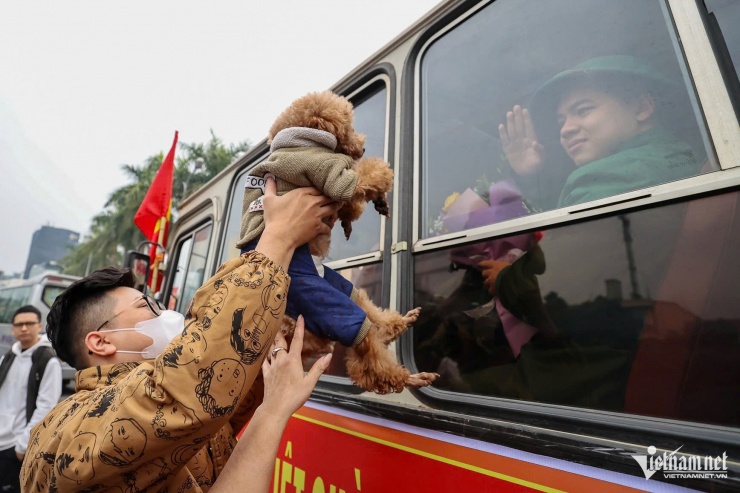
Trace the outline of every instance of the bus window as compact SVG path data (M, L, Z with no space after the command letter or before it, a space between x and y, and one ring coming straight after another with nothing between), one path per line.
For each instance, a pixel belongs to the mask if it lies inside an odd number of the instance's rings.
M172 288L171 288L169 300L166 307L171 310L179 310L180 305L178 302L183 289L183 284L185 280L187 265L192 245L192 236L183 241L179 246L176 258L176 268Z
M8 313L7 308L10 303L12 296L12 288L6 288L0 290L0 323L9 323L9 319L10 315L6 314Z
M11 290L13 291L6 309L5 316L7 323L11 323L13 314L18 308L28 304L29 295L31 294L32 286L27 286L23 287L17 287Z
M354 102L354 126L357 131L366 135L365 156L386 158L386 151L387 89L383 83L367 97ZM338 225L333 229L331 248L326 261L348 258L379 250L381 219L370 203L364 213L353 225L353 231L348 241L345 237L342 228Z
M736 377L740 372L740 308L735 297L740 288L740 265L736 253L740 247L740 191L677 204L665 205L577 224L488 240L417 255L415 266L415 304L424 308L414 328L414 352L416 367L443 375L433 386L446 390L485 396L623 412L731 426L739 426L740 384ZM489 258L505 251L510 261L483 269L477 258Z
M202 284L204 279L208 249L212 228L210 223L197 230L180 245L176 260L177 269L170 293L170 297L167 305L169 309L185 313L196 291Z
M735 96L736 112L740 113L740 107L736 107L740 102L737 100L740 89L738 86L740 77L740 30L731 26L736 26L740 25L740 3L733 0L704 0L704 4L708 13L712 16L720 32L714 34L721 37L723 42L723 47L718 54L721 59L729 54L729 64L735 67L731 74L727 74L727 78L730 85L730 94ZM726 55L723 51L727 49Z
M42 294L42 301L47 307L51 308L52 304L59 294L60 294L67 288L63 286L56 286L48 285L44 287Z
M624 0L573 0L566 3L499 0L485 7L437 39L422 53L420 79L420 170L421 196L419 237L427 238L517 218L528 214L565 207L686 178L719 169L714 156L669 17L659 1L636 2Z
M338 271L343 277L351 282L358 289L364 289L372 302L377 306L381 306L382 292L382 263L374 263L352 268L348 268ZM346 348L337 342L334 349L332 359L330 366L324 373L326 375L348 378L345 362ZM307 358L304 362L307 371L319 355L315 355L315 357Z
M248 171L244 171L237 179L234 187L230 205L227 224L226 226L220 259L220 264L224 263L239 256L240 252L236 245L240 238L240 234L244 188Z

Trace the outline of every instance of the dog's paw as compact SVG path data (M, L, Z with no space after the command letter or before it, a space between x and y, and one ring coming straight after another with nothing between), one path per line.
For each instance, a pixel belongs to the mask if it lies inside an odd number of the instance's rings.
M383 216L390 217L389 211L390 211L388 202L387 201L386 194L382 193L381 195L373 200L374 206L376 211Z
M404 323L408 327L417 321L421 311L421 307L417 307L407 312L402 318Z
M346 240L349 240L352 230L352 224L350 220L344 220L344 218L341 222L341 225L345 235Z
M424 373L412 374L407 377L405 382L405 386L411 388L416 388L425 387L431 385L440 375L436 373L430 373L422 372Z

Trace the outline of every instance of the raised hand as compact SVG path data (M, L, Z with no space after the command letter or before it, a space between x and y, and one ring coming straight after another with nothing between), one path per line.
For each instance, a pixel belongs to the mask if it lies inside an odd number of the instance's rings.
M503 146L503 150L512 169L519 175L530 175L538 171L544 163L545 149L539 142L528 110L517 105L506 114L506 124L499 124L499 133Z

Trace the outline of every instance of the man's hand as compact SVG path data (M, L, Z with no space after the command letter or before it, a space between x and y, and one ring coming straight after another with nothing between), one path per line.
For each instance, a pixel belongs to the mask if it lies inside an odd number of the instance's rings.
M499 132L504 152L511 167L516 173L523 176L530 175L538 171L544 163L544 147L539 142L528 110L518 105L506 114L506 125L499 124Z
M496 293L496 280L501 271L506 267L510 266L512 262L490 260L486 260L479 263L478 266L482 269L482 273L484 280L484 282L490 294L495 295Z
M255 249L264 254L279 265L287 268L295 248L308 242L320 234L331 234L330 227L321 220L335 214L340 207L339 203L323 195L319 190L310 187L298 188L278 197L276 184L272 175L267 175L266 180L265 192L263 199L265 228Z
M307 374L304 374L301 356L304 334L304 319L300 315L297 320L293 337L289 349L275 349L287 347L287 343L281 331L276 335L271 351L263 363L262 368L265 383L264 398L261 407L268 411L275 419L288 421L289 417L304 405L323 372L328 368L332 355L328 354L318 359Z
M22 462L23 462L25 455L25 453L21 454L21 453L16 452L16 456L19 461Z

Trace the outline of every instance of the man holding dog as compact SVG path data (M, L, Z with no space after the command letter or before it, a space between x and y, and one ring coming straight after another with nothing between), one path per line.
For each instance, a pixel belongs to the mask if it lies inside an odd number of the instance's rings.
M264 199L265 229L255 250L223 265L197 292L186 317L161 308L159 304L132 288L133 278L129 271L110 268L98 271L70 286L54 303L48 319L48 334L60 357L78 369L76 377L77 392L54 408L32 432L20 480L27 491L98 491L116 486L126 491L164 490L187 491L230 490L240 478L239 491L266 491L280 438L289 417L305 402L331 356L320 359L305 377L301 367L302 320L298 325L290 351L279 331L290 279L285 272L296 247L329 230L321 220L335 213L338 205L312 188L300 188L278 197L273 180L268 180ZM237 449L235 435L251 417L249 427ZM237 465L225 467L233 451ZM223 470L224 481L215 482ZM258 378L261 365L265 379Z

